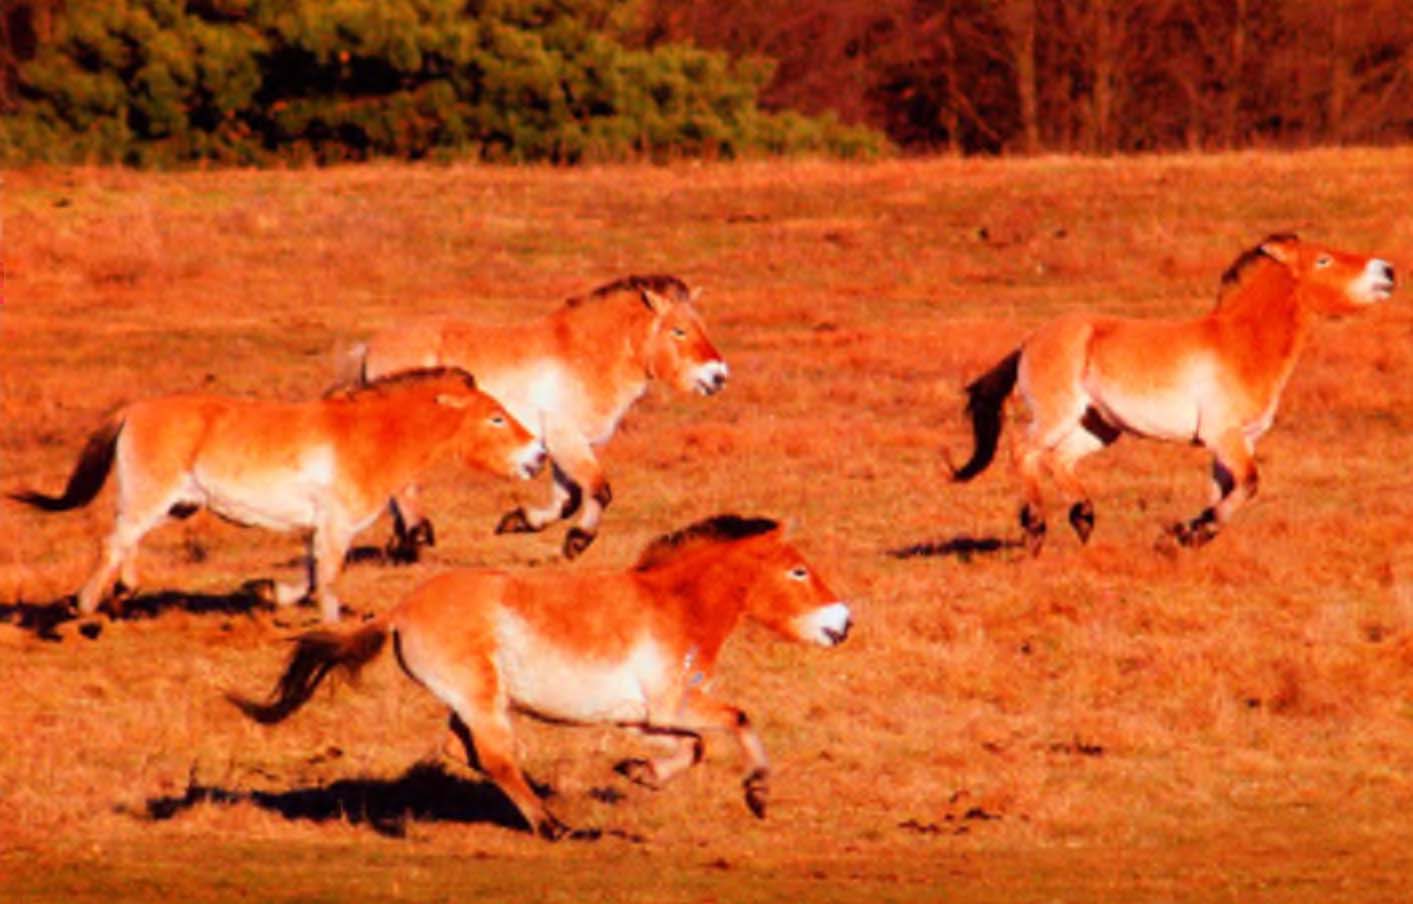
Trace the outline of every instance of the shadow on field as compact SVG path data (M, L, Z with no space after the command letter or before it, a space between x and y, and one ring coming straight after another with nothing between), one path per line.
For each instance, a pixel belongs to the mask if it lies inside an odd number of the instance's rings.
M161 591L129 597L120 602L120 613L115 616L109 608L106 613L110 621L136 621L156 618L170 611L181 611L195 615L240 615L273 608L256 586L248 585L233 592L224 594L207 594L176 591ZM0 623L8 623L32 632L40 639L55 642L64 640L57 629L68 622L81 621L80 633L93 640L102 632L102 622L92 617L79 617L72 594L47 603L26 603L0 604Z
M344 779L325 786L292 789L288 791L235 791L192 783L183 796L151 798L146 802L147 815L154 820L167 820L203 802L223 804L249 803L292 820L328 821L341 819L353 824L366 824L380 834L391 837L405 837L407 820L431 822L486 823L527 832L528 826L508 798L491 781L475 782L452 775L437 763L419 762L397 779ZM536 788L544 795L549 789Z
M953 537L939 540L920 542L904 547L889 550L885 553L893 558L904 559L927 557L941 557L954 556L964 562L970 561L975 555L991 554L1024 547L1024 541L1015 538L981 537L960 534Z

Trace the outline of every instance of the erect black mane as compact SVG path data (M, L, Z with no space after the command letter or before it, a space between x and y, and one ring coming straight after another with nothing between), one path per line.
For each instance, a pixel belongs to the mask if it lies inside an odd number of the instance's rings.
M681 529L661 536L645 547L634 567L637 572L651 570L674 558L684 549L702 542L726 542L746 539L764 534L776 529L781 525L773 519L760 517L748 518L733 514L721 514L707 518Z
M690 301L691 291L684 281L675 276L664 274L637 274L627 276L595 288L585 295L570 297L564 304L571 308L590 302L601 300L623 292L629 292L640 295L646 290L673 301L682 302Z
M1262 242L1242 252L1223 273L1221 277L1221 285L1224 287L1237 284L1247 269L1261 259L1273 259L1265 249L1266 243L1298 241L1298 236L1294 233L1273 233L1265 238Z
M459 379L467 389L473 390L477 388L474 377L462 368L454 366L439 366L435 367L419 368L386 374L364 384L337 386L325 393L324 399L354 399L369 393L383 393L427 381L450 377Z

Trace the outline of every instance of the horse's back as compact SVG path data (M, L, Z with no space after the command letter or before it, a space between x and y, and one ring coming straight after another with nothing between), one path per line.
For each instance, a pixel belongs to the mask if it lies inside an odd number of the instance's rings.
M620 572L555 568L512 573L490 569L460 569L438 575L417 588L397 606L393 624L448 644L482 645L510 619L554 646L583 650L604 658L622 653L648 621L648 606L630 575Z
M448 316L419 319L390 327L377 334L367 343L364 377L370 380L393 373L427 367L459 367L472 374L482 386L499 375L515 368L528 357L544 353L546 344L541 337L546 331L543 318L521 323L503 324L483 322Z

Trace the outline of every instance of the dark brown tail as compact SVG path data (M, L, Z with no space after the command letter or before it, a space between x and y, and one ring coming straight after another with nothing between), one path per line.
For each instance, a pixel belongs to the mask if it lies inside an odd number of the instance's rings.
M377 619L351 633L322 630L312 631L299 636L284 673L278 681L267 702L262 703L228 692L226 698L248 716L264 725L282 721L305 704L332 669L341 667L352 677L381 652L386 642L389 627L383 619Z
M974 439L974 450L970 459L960 468L953 469L953 480L959 482L969 481L987 468L994 458L1003 424L1003 406L1017 382L1018 368L1022 351L1018 348L1004 358L988 372L967 386L969 400L966 409L972 420Z
M9 494L11 499L51 512L66 511L86 505L98 494L105 482L114 458L117 440L124 424L122 416L115 416L90 436L61 496L49 496L30 489Z

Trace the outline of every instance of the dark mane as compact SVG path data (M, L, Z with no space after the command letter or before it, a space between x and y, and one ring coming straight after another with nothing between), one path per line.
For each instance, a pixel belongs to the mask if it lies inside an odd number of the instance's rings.
M630 292L640 295L645 289L672 301L683 302L690 301L691 291L684 281L675 276L664 274L647 274L645 275L630 275L595 288L585 295L571 297L565 301L566 307L573 308L589 302L597 301L624 292Z
M768 518L746 518L733 514L722 514L704 519L684 528L657 538L644 549L632 570L641 572L655 569L678 557L683 552L704 543L718 543L745 539L767 533L780 527L778 522Z
M474 377L462 368L453 366L440 366L436 367L420 368L386 374L364 384L347 384L333 387L324 394L323 399L351 400L370 394L381 395L424 382L447 378L458 378L465 388L472 390L477 389Z
M1225 288L1237 284L1247 269L1258 261L1264 259L1272 259L1264 247L1267 243L1297 241L1299 237L1293 233L1275 233L1268 236L1259 244L1242 252L1223 273L1221 277L1221 286Z

